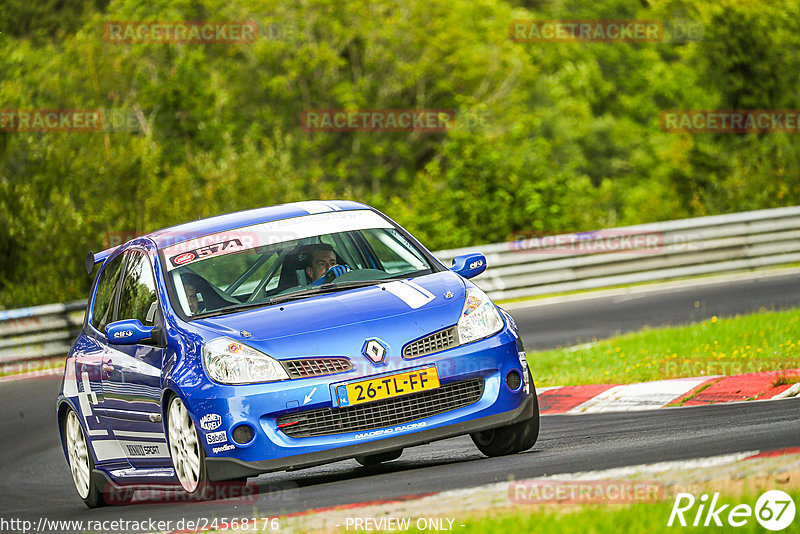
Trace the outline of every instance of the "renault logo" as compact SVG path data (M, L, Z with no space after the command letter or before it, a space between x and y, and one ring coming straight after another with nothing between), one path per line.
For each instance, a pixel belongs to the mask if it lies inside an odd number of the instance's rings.
M361 352L374 363L377 364L382 363L388 349L388 345L376 338L366 340Z

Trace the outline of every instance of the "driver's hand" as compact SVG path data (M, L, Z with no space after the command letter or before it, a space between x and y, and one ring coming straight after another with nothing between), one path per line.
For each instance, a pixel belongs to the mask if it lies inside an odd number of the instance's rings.
M315 286L325 283L329 283L339 276L351 270L348 265L335 265L328 270L324 275L317 280L309 284Z

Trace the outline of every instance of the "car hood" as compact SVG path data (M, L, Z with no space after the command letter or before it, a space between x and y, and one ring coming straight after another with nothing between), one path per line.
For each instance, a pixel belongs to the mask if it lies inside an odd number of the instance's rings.
M334 356L361 357L361 351L367 339L377 338L389 347L387 357L399 356L402 346L408 342L428 334L456 324L462 310L466 289L465 281L455 273L444 271L410 279L320 295L223 316L198 320L193 323L207 330L210 335L218 334L237 339L273 357L280 359L313 356ZM242 337L241 331L249 332L252 337Z

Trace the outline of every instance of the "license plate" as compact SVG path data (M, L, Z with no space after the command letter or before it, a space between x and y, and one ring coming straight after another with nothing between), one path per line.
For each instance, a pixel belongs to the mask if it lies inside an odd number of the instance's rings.
M414 393L421 391L435 389L440 386L437 369L434 365L405 372L340 385L336 388L339 406L344 407Z

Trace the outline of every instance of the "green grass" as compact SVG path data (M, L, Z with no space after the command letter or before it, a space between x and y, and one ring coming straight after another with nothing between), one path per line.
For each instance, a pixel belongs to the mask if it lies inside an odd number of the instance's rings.
M604 340L588 346L528 353L528 358L537 386L572 385L606 383L629 383L683 377L738 374L773 370L794 369L800 367L800 309L778 312L761 312L751 315L722 319L713 318L694 325L655 329L648 329Z
M465 521L456 520L452 531L457 534L505 534L509 533L566 534L646 533L653 534L682 532L715 532L760 533L765 531L753 516L747 518L747 524L741 527L733 528L727 524L727 514L736 504L747 504L753 509L758 498L757 494L744 497L720 497L718 505L731 503L719 516L723 526L703 527L704 513L698 527L692 527L698 504L683 515L689 526L683 527L675 520L672 527L666 526L675 500L671 498L659 503L642 503L624 507L617 505L602 506L596 505L557 509L519 509L511 513ZM800 490L785 490L796 503L800 502ZM790 532L794 527L790 526L783 532ZM799 520L796 516L792 525L796 525Z

